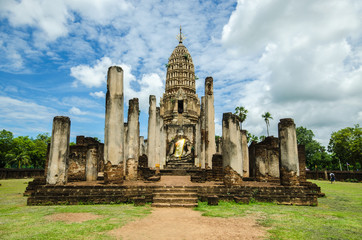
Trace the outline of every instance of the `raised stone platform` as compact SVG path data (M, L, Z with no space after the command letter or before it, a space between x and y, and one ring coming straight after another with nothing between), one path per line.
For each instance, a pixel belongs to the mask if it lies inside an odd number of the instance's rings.
M92 182L75 182L57 186L51 185L45 185L42 181L34 180L37 184L31 183L32 190L31 195L28 199L27 205L46 205L69 204L108 204L126 202L131 202L138 197L144 197L146 202L152 202L153 206L182 207L193 207L197 205L195 198L201 201L207 201L207 197L213 195L217 196L221 200L232 200L242 198L252 199L263 202L274 202L280 204L314 206L318 204L317 198L320 193L320 188L314 184L310 183L302 186L282 186L277 184L256 182L251 181L245 182L238 186L225 187L222 182L217 182L195 183L190 181L190 176L162 176L159 182L146 183L142 181L126 181L122 184L113 184L105 185L102 181ZM166 193L172 193L167 195Z

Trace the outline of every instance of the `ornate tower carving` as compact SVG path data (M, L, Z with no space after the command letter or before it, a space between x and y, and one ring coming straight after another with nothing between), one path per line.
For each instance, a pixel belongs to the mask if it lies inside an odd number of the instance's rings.
M161 112L161 116L163 117L165 125L172 124L178 125L191 124L196 124L200 115L200 103L196 93L195 72L192 58L187 48L183 45L182 41L186 38L182 34L180 26L180 34L178 37L179 43L172 53L167 64L166 87L165 92L160 102Z

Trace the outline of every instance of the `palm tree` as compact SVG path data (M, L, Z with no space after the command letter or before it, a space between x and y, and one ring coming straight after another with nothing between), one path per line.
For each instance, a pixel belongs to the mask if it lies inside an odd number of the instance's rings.
M265 123L266 121L267 131L267 135L269 138L269 128L270 124L269 119L273 119L270 113L269 112L265 112L262 116L262 118L264 118Z
M242 130L242 124L245 120L247 116L248 110L246 109L242 106L238 107L235 108L235 113L233 113L237 116L238 116L240 123L240 127Z

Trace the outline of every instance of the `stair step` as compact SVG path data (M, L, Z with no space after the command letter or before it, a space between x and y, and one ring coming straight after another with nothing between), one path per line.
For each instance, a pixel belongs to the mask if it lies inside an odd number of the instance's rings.
M153 203L175 203L179 204L190 203L196 203L198 199L196 198L153 198Z
M159 197L168 198L174 198L193 197L197 198L197 193L193 192L186 192L181 193L177 192L171 193L165 192L167 193L154 193L154 197L161 198Z
M152 203L151 207L176 207L174 208L178 207L189 208L193 208L198 206L198 203Z

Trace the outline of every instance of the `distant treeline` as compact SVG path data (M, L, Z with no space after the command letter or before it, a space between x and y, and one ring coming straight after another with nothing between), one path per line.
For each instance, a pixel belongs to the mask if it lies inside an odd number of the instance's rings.
M27 136L21 136L14 138L13 133L4 129L0 133L0 168L32 168L37 169L45 167L45 162L47 150L47 144L50 143L50 137L48 133L40 134L34 139Z

